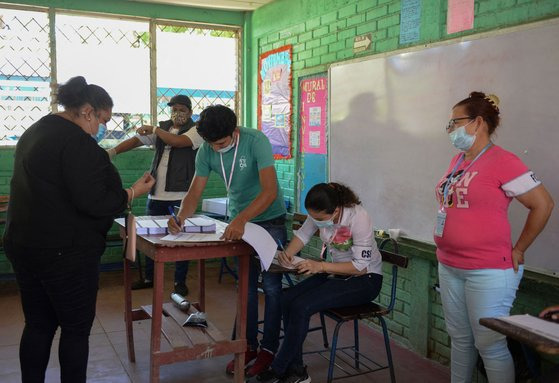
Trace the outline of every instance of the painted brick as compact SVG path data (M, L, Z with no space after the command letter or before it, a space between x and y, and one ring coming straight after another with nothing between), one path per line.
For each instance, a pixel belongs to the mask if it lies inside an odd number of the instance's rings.
M392 2L392 3L388 5L388 13L390 14L395 13L399 13L401 10L401 2Z
M357 11L358 13L369 10L369 9L373 7L377 4L376 0L360 0L357 4Z
M388 7L384 5L372 9L366 13L366 21L378 19L388 14Z
M320 63L323 64L329 64L334 62L335 60L336 62L336 52L332 52L325 55L320 58Z
M298 38L297 36L293 36L289 38L288 37L285 41L285 44L290 44L292 45L298 42Z
M390 37L395 37L400 35L400 25L396 25L389 27L387 30L387 36Z
M281 47L285 45L285 42L283 40L279 40L281 41L278 41L272 44L273 49L276 49Z
M343 19L329 25L329 31L332 33L334 33L342 29L345 29L347 25L347 19Z
M393 25L399 25L400 20L400 16L399 14L395 14L378 20L377 25L378 29L381 29L386 28Z
M329 43L328 50L330 52L336 52L345 48L345 42L343 41L337 41L337 42L330 44Z
M320 17L316 17L307 21L306 20L305 26L307 31L313 30L321 25L321 22Z
M338 37L336 33L331 33L325 36L320 39L320 44L323 45L327 45L334 42L338 41Z
M398 38L391 38L389 39L383 40L376 43L375 44L375 50L378 52L384 52L391 51L397 49L398 45Z
M348 27L360 24L365 21L365 16L362 14L358 14L347 19L347 25Z
M338 10L338 18L342 19L353 15L356 13L356 4L350 4L352 5L348 5Z
M301 43L293 45L292 50L293 54L295 54L303 51L307 48L305 48L305 44Z
M365 23L364 23L356 27L356 35L360 35L376 31L377 27L377 22L375 21L370 21Z
M328 46L323 45L318 47L314 49L313 50L313 56L319 56L328 53Z
M319 37L324 35L328 33L329 29L327 26L325 26L320 28L319 28L313 31L313 37Z
M316 66L320 64L320 58L318 55L317 57L313 57L309 59L305 60L305 67L309 68L312 67Z
M338 32L338 39L342 40L347 38L350 37L354 37L355 35L356 28L350 28L342 31Z
M304 42L309 40L312 39L312 31L311 31L304 33L300 35L299 36L298 40L300 41L298 42Z
M338 51L336 54L337 59L340 60L344 60L353 57L354 54L352 49L345 49L341 51Z
M321 23L322 25L329 24L335 22L338 18L337 10L333 12L331 12L322 16L321 17Z
M278 33L273 33L267 36L267 44L272 43L280 39L280 34Z

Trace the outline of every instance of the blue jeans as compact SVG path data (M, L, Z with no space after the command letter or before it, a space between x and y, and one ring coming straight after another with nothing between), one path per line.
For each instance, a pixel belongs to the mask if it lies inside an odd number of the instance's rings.
M438 263L442 304L448 333L451 339L451 383L466 382L471 382L478 351L483 360L489 383L513 383L515 379L514 363L508 348L505 336L479 324L479 319L483 317L497 317L508 316L524 271L522 265L516 274L512 268L508 269L479 269L469 270L455 268Z
M146 214L151 216L164 215L169 215L169 206L173 207L181 205L181 201L167 201L148 199L146 210ZM188 261L176 261L175 266L174 283L185 283L188 271L189 263ZM153 282L154 267L154 263L152 259L148 257L145 257L145 279Z
M316 274L295 285L284 291L282 298L282 305L284 328L284 337L282 345L272 364L272 369L279 374L283 374L291 368L303 366L302 354L303 350L303 344L308 332L310 319L313 314L328 309L363 304L371 301L377 297L381 289L383 276L379 274L368 274L347 279L330 278L327 274Z
M281 325L281 304L282 282L283 274L279 273L261 272L260 261L253 256L250 260L249 272L248 295L247 326L247 341L249 349L256 350L259 345L257 337L258 333L258 278L261 273L262 277L262 286L265 296L264 325L264 332L260 347L274 353L276 352L279 346L279 336ZM287 231L285 225L285 217L282 216L271 220L255 223L263 227L278 242L285 246L287 239Z
M89 335L95 315L96 300L98 288L100 258L105 248L79 248L45 249L15 246L5 242L6 255L13 265L20 291L21 301L25 319L25 325L21 339L19 353L22 378L22 382L43 382L50 355L53 338L58 327L61 328L58 351L61 382L85 383L89 349Z

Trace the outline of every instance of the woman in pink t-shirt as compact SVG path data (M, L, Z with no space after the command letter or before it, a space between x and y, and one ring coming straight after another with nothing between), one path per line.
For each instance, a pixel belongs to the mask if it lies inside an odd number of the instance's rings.
M456 104L453 108L447 130L451 143L461 152L452 159L448 168L436 187L436 194L439 206L434 234L437 250L441 295L447 330L452 340L451 357L452 382L470 382L477 357L476 348L483 359L489 382L509 383L515 381L513 360L508 350L505 337L479 324L480 317L499 317L509 315L523 271L524 253L544 227L551 213L553 202L550 195L542 184L517 156L493 144L490 138L499 124L500 118L497 96L472 91L469 97ZM523 230L513 247L507 213L509 204L514 197L530 210Z

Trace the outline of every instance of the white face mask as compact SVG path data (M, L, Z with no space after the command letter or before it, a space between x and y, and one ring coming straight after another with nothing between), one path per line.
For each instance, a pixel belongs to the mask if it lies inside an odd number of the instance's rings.
M326 228L334 226L334 222L333 218L329 219L330 220L320 221L315 219L311 217L311 218L315 224L318 228Z
M228 152L235 146L236 142L236 140L234 136L233 138L228 146L218 149L217 150L218 153L223 153L221 154Z
M465 127L469 125L469 124L474 121L470 121L469 123L460 127L449 133L449 138L452 144L459 150L464 151L468 151L473 145L476 139L476 135L471 135L466 132Z

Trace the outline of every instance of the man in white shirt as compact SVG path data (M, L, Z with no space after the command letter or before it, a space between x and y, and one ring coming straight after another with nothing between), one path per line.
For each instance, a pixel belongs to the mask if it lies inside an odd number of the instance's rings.
M171 120L160 122L158 127L144 125L137 129L137 135L120 143L116 147L106 150L111 158L119 154L143 145L149 145L155 147L155 153L150 172L156 180L155 186L150 192L146 209L146 215L169 215L169 207L180 206L181 202L189 188L195 171L194 166L197 149L204 141L198 134L192 119L192 107L191 100L185 95L173 96L168 104L172 108ZM188 261L176 262L175 275L175 292L181 295L187 295L186 277L188 270ZM153 286L153 262L150 258L146 257L145 279L133 283L132 289L149 288Z

